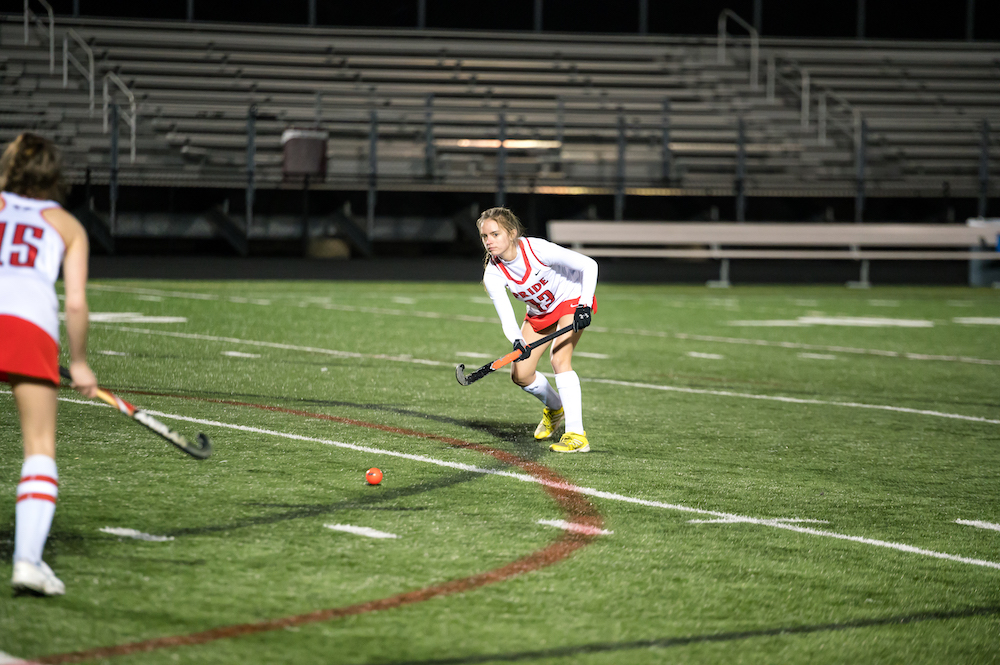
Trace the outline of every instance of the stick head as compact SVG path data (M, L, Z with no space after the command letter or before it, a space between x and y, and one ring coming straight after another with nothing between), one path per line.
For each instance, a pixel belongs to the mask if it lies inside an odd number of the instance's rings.
M464 374L465 367L464 364L458 364L455 369L456 374L456 378L459 384L465 386L470 385Z

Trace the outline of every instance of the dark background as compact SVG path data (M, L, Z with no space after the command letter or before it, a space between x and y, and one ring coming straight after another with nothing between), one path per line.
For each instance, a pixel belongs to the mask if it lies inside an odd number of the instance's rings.
M879 39L961 40L966 38L967 0L865 0L865 37ZM763 0L761 28L763 36L851 38L856 36L858 0ZM508 0L504 2L477 2L466 0L426 0L427 27L486 30L532 30L534 18L534 0ZM592 33L636 33L639 26L639 0L610 1L544 0L543 30ZM753 23L753 0L716 0L682 1L648 0L648 32L652 34L687 35L714 35L720 10L729 8L746 20ZM416 27L418 11L418 0L356 0L335 2L316 0L316 17L318 26ZM194 0L194 19L205 21L303 25L309 21L308 0L273 2L246 0ZM131 0L49 0L57 15L72 15L76 4L81 16L187 20L188 0L139 2ZM996 0L974 0L974 39L1000 40L1000 3ZM22 0L0 0L0 13L23 13ZM42 8L35 2L32 9L38 13Z

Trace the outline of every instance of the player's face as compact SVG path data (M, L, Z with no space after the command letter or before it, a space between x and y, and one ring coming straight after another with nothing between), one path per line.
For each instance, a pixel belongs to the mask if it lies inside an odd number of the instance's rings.
M514 248L513 241L509 233L501 227L497 221L493 219L487 219L482 224L480 228L480 234L481 240L488 253L492 256L499 256L509 261L514 256L508 256Z

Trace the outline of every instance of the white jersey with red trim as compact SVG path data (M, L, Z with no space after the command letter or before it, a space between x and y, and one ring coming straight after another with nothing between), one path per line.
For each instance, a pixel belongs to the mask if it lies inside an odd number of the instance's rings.
M0 314L22 318L42 328L58 343L59 339L58 299L54 287L65 252L65 243L58 231L41 216L44 210L60 207L56 201L31 199L6 192L0 192L3 204L0 214Z
M485 268L483 282L500 317L505 336L512 342L521 337L520 329L506 293L507 289L519 300L527 304L527 314L532 317L542 316L555 310L561 303L578 298L580 303L592 306L597 279L597 263L591 258L540 238L517 238L517 256L509 262L495 257Z

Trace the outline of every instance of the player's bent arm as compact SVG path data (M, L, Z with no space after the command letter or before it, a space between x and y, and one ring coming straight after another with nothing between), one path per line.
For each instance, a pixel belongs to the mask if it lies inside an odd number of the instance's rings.
M66 248L63 260L63 273L65 293L65 309L67 333L70 356L70 371L73 387L86 397L94 397L97 389L97 381L87 362L87 341L89 326L89 309L86 297L86 288L88 273L89 243L83 227L71 214L61 209L51 209L44 212L45 220L53 224L63 238Z
M531 245L540 260L549 265L560 265L575 271L579 271L582 275L582 290L579 302L583 305L592 306L598 278L598 264L593 258L545 240L538 242L534 238Z
M514 311L507 293L506 282L500 275L487 272L484 276L483 283L501 321L502 329L505 336L511 343L523 338Z

